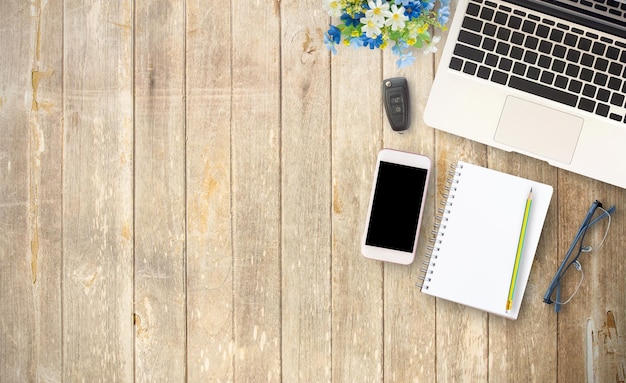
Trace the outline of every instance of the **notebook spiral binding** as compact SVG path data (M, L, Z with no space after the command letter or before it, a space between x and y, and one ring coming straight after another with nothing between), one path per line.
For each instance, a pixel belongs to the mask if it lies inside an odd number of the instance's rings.
M437 214L432 232L432 236L423 261L423 266L420 270L423 274L418 277L419 281L416 286L424 290L428 290L431 281L435 270L441 243L445 234L446 226L454 201L457 189L458 179L462 172L463 164L450 164L450 169L448 172L448 177L444 188L446 192L442 195L445 199L441 202L441 206L437 210Z

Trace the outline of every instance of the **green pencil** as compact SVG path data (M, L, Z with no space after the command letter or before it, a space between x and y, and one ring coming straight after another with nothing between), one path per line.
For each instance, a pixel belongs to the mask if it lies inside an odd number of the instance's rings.
M532 202L532 188L531 188L526 202L522 225L518 242L516 257L507 300L506 305L506 312L510 311L512 307L514 294L517 280L520 263L524 240Z

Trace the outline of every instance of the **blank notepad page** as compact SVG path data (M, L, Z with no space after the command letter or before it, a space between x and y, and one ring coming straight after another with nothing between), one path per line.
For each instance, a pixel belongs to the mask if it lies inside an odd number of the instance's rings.
M433 245L433 249L422 289L424 293L513 319L517 318L526 285L552 194L552 186L460 161L454 170L454 175L448 180L450 190ZM511 312L506 313L506 304L513 271L526 202L531 188L533 192L532 202Z

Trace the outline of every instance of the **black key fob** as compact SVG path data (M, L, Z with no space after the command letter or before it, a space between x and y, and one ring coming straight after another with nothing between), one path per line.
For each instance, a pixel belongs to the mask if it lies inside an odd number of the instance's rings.
M405 131L409 126L409 101L408 84L406 78L402 77L384 79L382 85L383 101L385 106L385 110L390 124L394 131Z

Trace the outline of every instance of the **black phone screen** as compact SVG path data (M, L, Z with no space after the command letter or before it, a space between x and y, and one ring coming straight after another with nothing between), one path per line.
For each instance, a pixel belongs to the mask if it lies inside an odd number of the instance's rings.
M379 167L365 243L366 245L413 253L423 196L427 175L427 169L419 168L381 161Z

